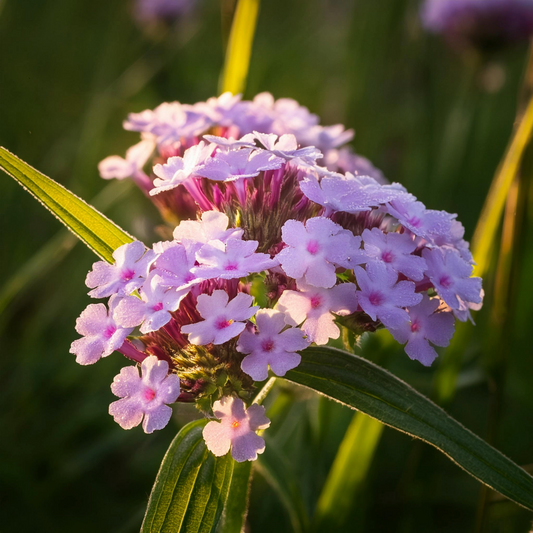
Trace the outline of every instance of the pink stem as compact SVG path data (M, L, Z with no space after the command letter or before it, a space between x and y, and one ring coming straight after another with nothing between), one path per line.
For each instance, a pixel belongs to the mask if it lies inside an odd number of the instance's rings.
M138 363L142 363L147 356L148 355L140 351L127 339L126 339L122 345L117 351L121 353L126 357Z

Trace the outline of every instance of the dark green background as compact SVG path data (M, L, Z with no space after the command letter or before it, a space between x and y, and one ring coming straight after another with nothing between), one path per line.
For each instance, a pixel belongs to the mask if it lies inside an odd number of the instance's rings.
M457 213L471 235L493 175L511 134L527 49L526 44L485 59L452 50L440 38L427 35L419 25L418 2L405 0L300 1L265 0L261 8L246 97L263 91L294 98L322 117L322 124L342 123L356 129L355 148L378 166L391 181L400 181L430 207ZM50 270L39 264L31 280L0 313L0 532L102 532L125 533L137 531L159 462L179 425L195 416L194 408L178 406L175 420L165 430L146 437L139 428L125 432L116 425L106 411L113 398L108 385L125 362L116 354L90 367L78 366L69 352L76 318L89 301L83 281L95 257L80 245ZM224 54L219 1L201 0L197 10L172 28L142 29L132 20L130 1L0 0L0 144L89 201L106 185L97 175L97 163L109 154L123 154L138 138L120 127L126 114L173 100L190 103L215 95ZM473 531L480 486L435 450L386 428L363 491L354 501L353 513L344 531L456 532ZM311 513L337 448L352 415L349 410L295 388L285 390L295 401L274 420L268 436L288 457ZM533 257L530 231L525 232L519 296L507 336L511 355L508 361L502 420L494 444L519 464L533 463L533 379L531 338ZM14 286L13 277L60 229L60 224L7 176L0 174L0 302ZM459 393L447 410L473 431L486 437L489 391L481 369L487 341L486 310L478 316L479 326L468 348ZM364 342L363 354L381 363L423 392L430 395L435 370L411 361L384 333ZM290 522L277 496L259 474L255 477L249 519L252 532L290 531ZM150 243L156 237L153 228L160 223L156 210L134 189L106 213L129 231ZM531 516L512 503L499 502L489 508L489 532L528 532Z

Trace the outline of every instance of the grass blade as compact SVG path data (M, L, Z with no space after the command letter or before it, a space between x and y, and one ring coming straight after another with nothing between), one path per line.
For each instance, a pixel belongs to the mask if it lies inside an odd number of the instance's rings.
M340 446L319 498L313 522L313 531L324 531L329 528L341 527L345 524L356 497L364 483L384 427L382 423L361 413L355 413Z
M239 0L235 12L226 53L225 63L221 78L221 92L230 92L234 94L242 93L245 88L249 67L252 47L256 26L260 2L259 0Z

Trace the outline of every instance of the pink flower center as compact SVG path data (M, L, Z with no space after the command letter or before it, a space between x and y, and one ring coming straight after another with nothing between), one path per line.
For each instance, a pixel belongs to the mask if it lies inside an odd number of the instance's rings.
M382 254L382 260L386 263L391 263L394 259L394 257L391 251L384 251Z
M105 329L103 334L105 338L109 339L110 338L111 338L116 331L117 329L115 326L111 325Z
M312 255L314 255L318 253L320 249L319 243L315 240L310 240L307 245L307 251Z
M274 343L272 340L268 339L269 340L263 340L261 344L261 347L264 352L270 352L272 351L274 347Z
M152 306L152 310L156 312L159 311L161 311L163 308L163 303L161 302L159 302Z
M123 281L130 281L135 276L135 272L132 270L128 268L124 269L126 270L121 271L121 272L120 276Z
M447 289L451 287L453 283L452 279L447 275L440 276L439 283L443 288Z
M142 394L144 400L148 402L152 401L154 398L156 394L156 392L150 388L146 387L148 388L145 388Z
M316 295L312 297L311 297L310 301L312 310L313 309L317 309L320 306L322 302L320 296Z
M218 330L222 330L228 327L232 324L233 320L229 320L229 321L224 317L219 317L215 322L214 327Z
M374 306L379 306L383 303L384 299L383 295L379 292L375 291L376 292L371 292L369 296L368 297L369 302Z
M415 321L413 321L410 327L411 331L411 332L415 333L421 330L421 325L419 322Z
M418 228L421 227L422 223L422 221L419 217L415 216L410 217L412 218L407 219L407 223L414 227Z
M228 271L234 271L238 269L238 264L235 262L230 262L225 266L225 270Z

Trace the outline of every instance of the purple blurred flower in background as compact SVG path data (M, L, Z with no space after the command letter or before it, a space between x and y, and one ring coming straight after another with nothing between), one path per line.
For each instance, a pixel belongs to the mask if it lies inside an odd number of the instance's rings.
M136 0L134 8L134 16L141 22L149 22L159 20L173 21L185 13L191 10L195 3L194 0Z
M422 7L421 13L424 26L430 31L444 35L453 43L459 45L471 45L486 49L493 49L512 43L527 40L533 33L533 0L426 0Z

